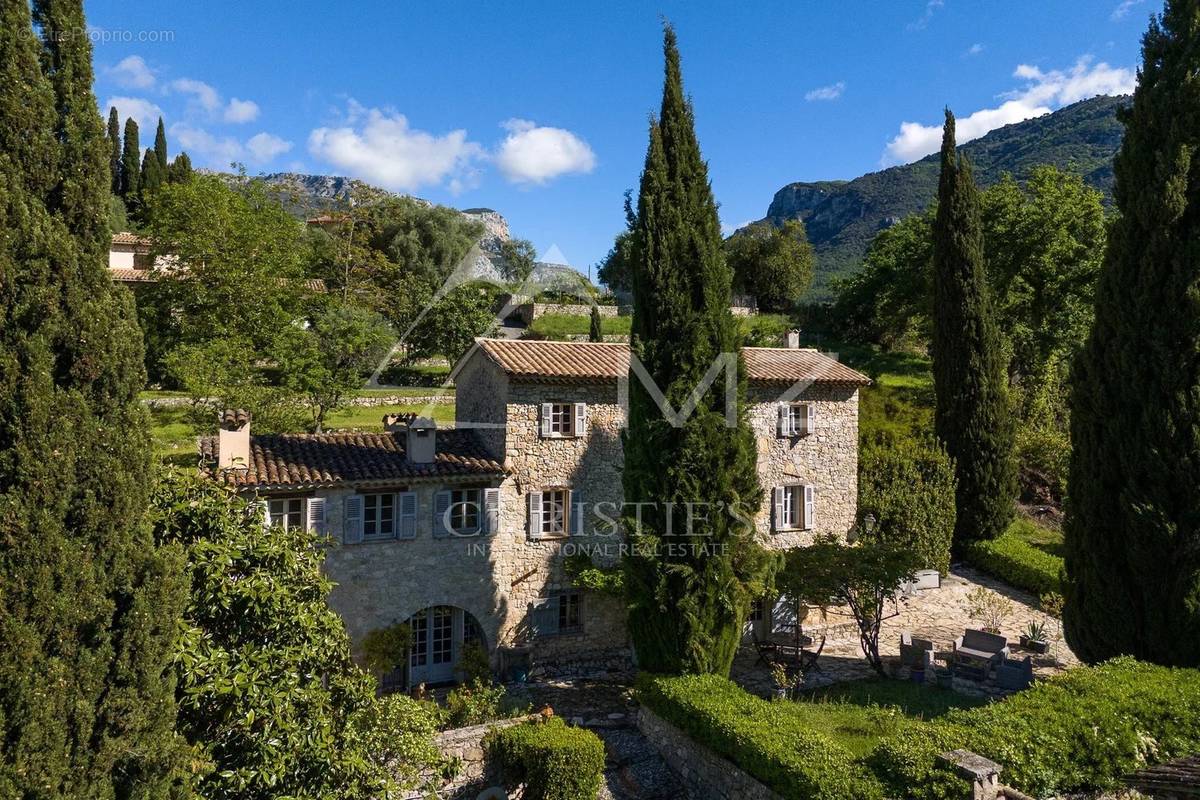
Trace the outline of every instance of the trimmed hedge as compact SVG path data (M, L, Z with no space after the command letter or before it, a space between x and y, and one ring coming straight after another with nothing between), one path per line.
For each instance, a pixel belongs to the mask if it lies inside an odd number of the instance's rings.
M483 741L489 757L497 763L509 790L525 783L526 787L523 797L527 800L594 800L602 782L605 759L604 743L593 733L584 729L567 726L561 718L553 717L544 721L538 720L490 732Z
M1030 544L1012 533L1007 533L995 539L973 542L967 546L964 554L966 559L972 566L1017 588L1025 590L1037 596L1052 592L1062 594L1061 576L1064 564L1063 559L1048 553Z
M1122 776L1145 765L1200 751L1200 670L1153 666L1128 658L1119 658L1096 667L1081 667L999 702L975 709L953 711L943 717L886 738L868 760L895 795L924 800L951 800L964 796L966 783L938 760L938 753L962 747L1003 764L1005 782L1033 796L1115 787Z
M642 676L636 693L640 702L702 745L723 756L789 800L807 800L816 796L826 800L875 800L883 797L883 785L844 748L800 719L793 703L766 701L752 695L725 678L713 675L670 677Z

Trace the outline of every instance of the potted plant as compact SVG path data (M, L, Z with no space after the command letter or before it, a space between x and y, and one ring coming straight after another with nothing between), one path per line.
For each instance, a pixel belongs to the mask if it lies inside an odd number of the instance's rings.
M1049 648L1049 642L1047 636L1045 623L1035 621L1031 621L1022 633L1020 637L1020 645L1024 649L1043 655L1047 653Z
M774 684L774 695L776 699L781 700L787 698L792 687L792 682L787 672L786 666L777 662L772 662L770 668L771 674Z

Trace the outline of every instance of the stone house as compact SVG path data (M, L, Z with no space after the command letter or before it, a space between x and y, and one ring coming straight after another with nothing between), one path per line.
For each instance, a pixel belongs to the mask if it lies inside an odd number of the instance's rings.
M610 566L619 560L623 545L614 520L620 516L624 377L629 374L629 346L620 344L481 339L453 370L457 417L454 428L438 430L431 421L412 417L385 419L385 432L251 436L246 417L227 413L217 436L201 440L202 461L208 473L261 502L265 518L274 524L308 526L329 535L326 572L337 585L329 598L356 642L373 629L407 621L414 638L403 683L453 681L455 665L466 644L483 645L498 667L527 660L546 669L598 668L626 663L629 651L621 601L573 586L564 562L575 557ZM858 391L868 378L813 349L744 348L750 417L758 444L758 473L768 497L754 518L757 535L770 548L804 545L820 534L846 535L855 522L857 490Z

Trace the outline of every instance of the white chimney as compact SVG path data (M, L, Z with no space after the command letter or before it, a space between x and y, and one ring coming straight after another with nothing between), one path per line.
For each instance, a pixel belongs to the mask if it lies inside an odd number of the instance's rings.
M250 465L250 413L242 409L227 410L219 414L218 439L218 469L247 469Z
M407 427L406 453L409 463L418 464L432 463L435 459L436 449L436 424L431 418L419 417L410 422Z
M791 329L787 331L785 338L785 346L790 349L798 349L800 346L800 329Z

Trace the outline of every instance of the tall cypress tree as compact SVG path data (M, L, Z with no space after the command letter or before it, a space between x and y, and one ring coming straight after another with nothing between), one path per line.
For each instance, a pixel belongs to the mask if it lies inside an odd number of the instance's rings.
M598 306L593 306L591 310L588 341L593 342L603 342L601 318L599 313Z
M180 754L173 731L174 693L170 670L184 587L168 564L171 555L157 550L143 518L150 476L148 435L137 395L144 382L141 339L127 292L114 286L106 273L109 156L91 88L90 45L77 31L86 29L79 1L45 0L34 7L42 37L34 37L28 3L17 0L0 4L0 212L6 234L0 252L0 568L0 743L0 797L166 797Z
M1200 427L1200 182L1195 155L1200 147L1200 99L1195 92L1200 65L1200 1L1168 0L1161 17L1152 20L1142 42L1143 61L1131 107L1122 115L1125 136L1115 161L1115 202L1121 213L1111 225L1105 262L1097 285L1095 326L1074 367L1072 403L1072 453L1065 535L1066 583L1065 633L1074 653L1091 662L1122 654L1170 665L1200 667Z
M171 163L168 169L167 178L170 183L181 183L186 182L192 178L192 166L189 157L186 152L180 152Z
M130 207L135 203L141 188L140 169L141 152L140 148L138 124L133 118L127 118L124 128L124 138L120 170L121 174L120 195Z
M114 105L109 112L107 128L107 137L110 150L110 158L111 194L118 197L120 193L121 134L121 128L117 109Z
M738 370L737 426L726 426L724 384L719 380L702 397L694 413L679 427L672 426L636 375L630 375L629 427L624 435L623 493L629 509L638 509L623 521L633 547L625 562L630 631L641 668L659 672L728 673L753 594L760 590L773 562L755 541L752 530L729 514L730 507L753 516L764 498L757 479L755 440L742 412L745 386L735 322L729 310L732 277L724 258L716 207L694 129L693 109L684 94L675 34L668 25L664 33L665 77L660 115L650 126L650 141L640 185L633 265L634 305L631 348L675 409L679 409L717 358L731 353Z
M144 153L141 166L141 186L140 196L144 199L161 185L164 181L164 176L154 149L147 148Z
M169 165L168 150L164 125L162 118L159 117L157 124L154 146L154 150L162 176L165 176Z
M957 551L973 540L997 538L1012 519L1016 487L1016 467L1013 452L1014 424L1008 400L1003 338L994 316L993 303L984 265L978 192L968 160L956 151L954 117L947 108L943 138L937 212L934 224L934 323L932 350L936 400L934 430L955 462L957 480L954 546Z

